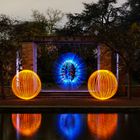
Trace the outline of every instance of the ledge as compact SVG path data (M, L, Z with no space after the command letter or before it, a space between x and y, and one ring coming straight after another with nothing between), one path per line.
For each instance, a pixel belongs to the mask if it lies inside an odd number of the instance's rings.
M29 101L25 101L17 98L8 98L5 100L0 100L0 112L14 113L15 112L38 112L57 113L81 113L89 113L108 112L115 112L113 113L120 112L140 112L140 98L132 98L131 100L127 100L129 99L123 97L119 97L111 99L104 101L100 101L95 99L91 97L67 97L60 97L54 96L56 97L43 96L39 96L41 97L38 97Z

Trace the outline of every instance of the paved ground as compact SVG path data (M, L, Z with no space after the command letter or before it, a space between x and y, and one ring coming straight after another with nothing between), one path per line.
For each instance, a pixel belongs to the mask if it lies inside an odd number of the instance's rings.
M73 97L75 96L60 96L62 97L56 96L40 96L29 101L25 101L17 98L8 98L5 100L0 100L0 111L3 112L54 112L52 113L59 112L78 112L82 113L93 112L140 112L140 98L133 97L131 100L129 100L125 97L118 97L104 101L100 101L93 98L89 96L82 96L84 97L79 96Z

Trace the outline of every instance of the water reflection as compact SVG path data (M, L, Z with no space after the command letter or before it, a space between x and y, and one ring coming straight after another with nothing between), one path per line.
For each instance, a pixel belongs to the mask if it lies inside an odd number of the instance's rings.
M93 136L95 136L100 139L110 139L113 134L115 133L117 126L118 119L118 115L116 114L88 114L87 119L87 121L89 129Z
M140 139L140 132L139 134L140 126L140 113L130 113L126 114L122 113L118 114L56 114L46 113L41 114L5 114L1 113L0 116L0 140L125 140Z
M67 138L65 139L72 139L72 140L79 136L81 131L82 131L83 125L82 115L76 114L60 114L62 115L58 115L58 126L61 134L65 137Z
M41 122L41 114L12 114L12 123L16 130L21 134L25 136L31 136L37 131L40 126Z

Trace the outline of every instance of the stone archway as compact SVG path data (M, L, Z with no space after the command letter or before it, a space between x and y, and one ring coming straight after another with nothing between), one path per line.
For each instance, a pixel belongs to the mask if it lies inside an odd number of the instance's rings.
M51 42L53 44L59 44L57 43L64 44L95 44L95 42L94 38L90 37L57 37L51 36L53 37L47 37L30 41L23 42L22 45L22 65L23 69L29 69L34 71L37 72L37 47L39 43L46 43ZM98 49L98 59L97 65L98 63L98 69L106 69L111 71L115 73L116 73L114 67L113 58L114 60L112 53L108 47L104 45L101 45Z
M62 45L76 45L81 45L81 47L85 45L94 45L97 46L97 62L97 69L106 69L112 71L115 75L116 73L116 58L113 53L110 49L110 48L102 44L99 45L101 46L98 46L95 43L95 41L93 37L63 37L49 36L49 37L34 39L36 40L25 41L22 43L22 47L21 51L22 55L22 68L25 69L29 69L34 71L37 72L37 48L39 45L40 44L52 44L57 46ZM52 92L52 90L44 89L43 88L42 92ZM82 92L80 95L78 91L78 96L82 96L84 95ZM90 95L85 94L86 95L88 96ZM58 92L60 93L61 90ZM75 94L72 95L76 95L76 92ZM87 92L85 89L84 92L86 91ZM63 93L63 92L61 93L62 95ZM50 95L52 95L51 93ZM69 95L68 93L67 95ZM54 93L54 90L53 91ZM56 90L55 91L56 93Z

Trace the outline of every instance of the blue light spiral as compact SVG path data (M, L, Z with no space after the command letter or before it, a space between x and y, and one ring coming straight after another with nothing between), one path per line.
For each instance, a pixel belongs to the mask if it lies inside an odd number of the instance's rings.
M86 67L84 62L82 58L81 59L78 55L71 53L68 53L61 55L56 61L54 64L54 78L58 86L64 89L76 89L85 81L86 77Z

